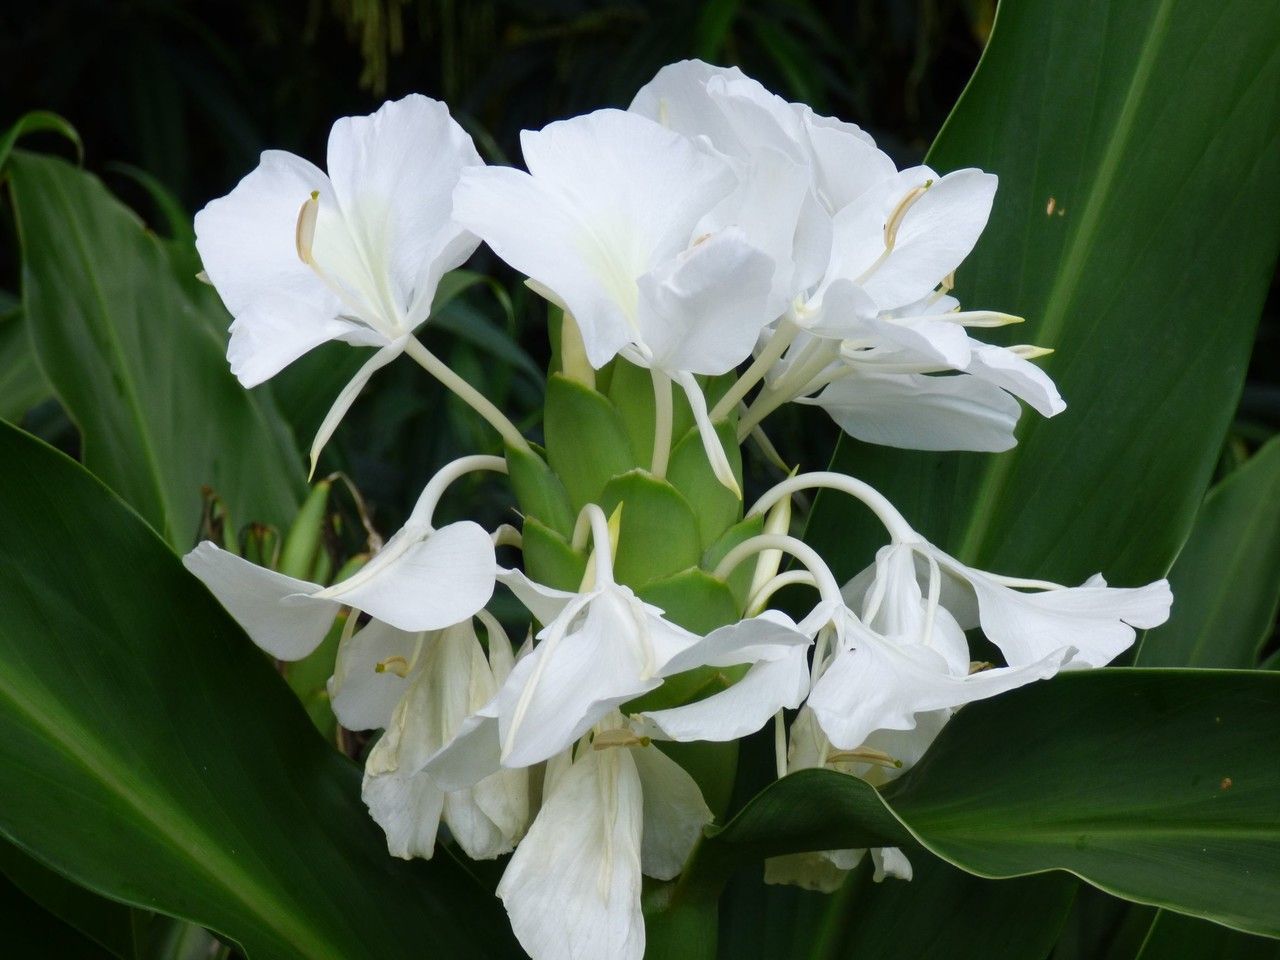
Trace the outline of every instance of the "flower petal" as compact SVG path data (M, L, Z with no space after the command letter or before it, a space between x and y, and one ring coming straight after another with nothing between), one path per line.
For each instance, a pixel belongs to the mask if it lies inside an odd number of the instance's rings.
M184 567L201 580L256 644L275 658L288 661L301 659L311 653L326 636L341 606L336 602L312 599L304 595L319 589L318 585L283 575L252 563L218 547L210 541L204 541L183 557Z
M861 369L829 385L816 398L802 398L797 402L821 406L846 433L866 442L908 449L931 450L965 450L997 452L1012 448L1016 443L1013 431L1021 412L1020 404L1001 389L972 377L882 373Z
M1066 405L1052 380L1039 367L1008 349L973 341L973 349L970 361L964 369L971 375L997 385L1027 403L1043 416L1052 417L1066 409Z
M340 724L348 730L364 730L386 727L411 678L404 670L421 666L419 651L423 644L433 642L426 632L406 632L377 620L371 621L339 646L333 674L328 683L331 706Z
M520 570L501 568L497 575L497 580L507 586L535 619L542 624L548 624L555 620L568 604L580 595L575 592L565 591L543 585L532 580Z
M394 310L408 322L406 332L427 318L440 276L464 263L479 242L452 218L452 194L463 169L483 165L469 135L451 118L446 104L415 93L383 105L372 115L342 118L334 124L329 137L327 163L334 192L349 231L363 255L376 292L387 280Z
M629 750L640 780L643 798L643 823L641 857L643 874L661 880L670 880L678 875L706 825L712 822L713 816L706 804L696 781L677 763L656 747L648 746Z
M367 359L352 378L340 392L322 421L309 449L310 474L314 474L318 457L349 409L374 373L398 357L403 350L403 341L396 342L380 349Z
M641 880L642 791L631 751L623 749L585 750L559 779L511 860L496 890L507 910L513 930L525 951L539 960L642 960L646 937L640 901Z
M492 539L477 523L463 520L424 535L421 529L406 527L389 540L382 550L395 558L381 565L376 555L365 570L323 592L324 597L338 600L405 631L436 630L464 621L483 608L492 596L497 569Z

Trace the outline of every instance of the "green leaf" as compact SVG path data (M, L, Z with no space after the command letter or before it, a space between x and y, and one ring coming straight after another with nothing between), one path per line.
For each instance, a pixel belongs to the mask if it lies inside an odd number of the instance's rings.
M739 521L725 532L704 554L701 565L704 570L714 571L722 559L735 547L746 540L763 532L765 518L761 513ZM756 566L753 562L742 562L729 574L728 583L740 609L745 609L749 599L748 595Z
M5 956L11 960L50 960L54 958L67 958L71 960L111 960L116 956L59 919L27 896L4 877L0 877L0 930L4 931Z
M52 394L51 390L38 364L26 330L25 321L20 306L0 314L0 355L5 358L0 367L0 419L16 422L29 410Z
M1163 576L1186 535L1210 478L1224 433L1233 413L1280 240L1280 114L1273 94L1280 82L1280 8L1270 0L1099 0L1085 4L1038 0L1003 3L981 64L928 156L939 172L977 165L1001 177L993 214L981 242L959 272L958 296L969 307L1000 309L1028 318L1009 335L1057 350L1044 364L1069 406L1051 421L1026 412L1017 449L999 455L902 453L842 441L835 467L846 468L888 494L927 538L982 568L1075 583L1101 568L1111 581L1128 586ZM840 573L850 574L867 562L882 538L844 498L826 495L811 527L814 545L829 549Z
M609 516L619 504L623 505L614 568L615 580L637 589L654 581L696 566L701 557L697 518L689 504L674 487L642 470L633 470L609 481L597 501Z
M74 145L78 164L83 162L84 153L83 144L77 130L66 120L57 114L48 111L36 110L27 113L0 136L0 168L8 160L18 140L22 137L33 133L48 132L59 134Z
M697 517L702 547L709 547L742 517L743 504L739 498L716 478L709 462L698 429L694 427L690 429L672 450L666 478L692 505ZM736 438L736 427L732 422L724 421L716 425L716 430L740 487L742 482L742 466L741 451Z
M248 394L230 373L212 323L171 272L164 247L95 178L58 159L17 152L10 161L11 193L23 250L24 310L39 362L62 403L81 429L85 463L139 512L177 549L189 548L197 534L204 486L214 488L236 518L284 526L296 510L303 472L300 460L265 393Z
M553 374L548 381L544 418L544 429L548 462L565 486L575 512L590 502L599 502L605 485L615 476L626 472L634 466L631 449L626 430L616 408L606 397L561 374Z
M508 956L511 951L496 903L441 852L433 862L411 864L393 859L359 798L360 772L319 738L282 680L219 606L144 523L81 467L20 431L0 424L0 503L0 542L6 546L0 581L0 796L0 832L75 882L115 899L200 923L237 942L251 958L421 957L425 951L448 957Z
M1175 602L1169 622L1145 635L1136 660L1141 666L1253 667L1274 626L1280 595L1280 437L1265 445L1238 470L1229 475L1210 492L1196 518L1194 527L1169 576Z
M610 366L612 371L607 390L609 398L619 413L631 442L634 462L647 465L652 462L655 424L654 390L651 371L618 358ZM682 390L673 387L672 437L681 438L693 424L692 412Z
M782 852L901 844L906 830L935 854L970 872L993 879L1065 869L1114 895L1195 915L1249 932L1280 935L1280 773L1271 751L1280 734L1280 677L1260 672L1119 669L1066 674L960 710L917 766L879 793L860 780L829 771L802 771L779 780L756 796L721 831L710 831L688 875L689 884L715 887L739 864Z
M725 582L700 569L686 569L674 575L648 583L636 592L640 598L662 609L669 619L696 633L705 634L719 627L735 622L739 619L738 605L731 591Z
M586 566L586 555L575 551L566 537L548 527L535 517L525 517L522 526L522 557L526 573L537 582L557 589L576 591L581 585Z
M1191 957L1197 960L1277 960L1280 956L1280 941L1246 934L1190 917L1161 911L1157 916L1135 960L1184 960Z
M525 517L534 517L566 538L571 536L575 520L573 509L564 485L539 454L529 447L517 448L507 444L505 452L511 484L519 506Z
M78 886L39 862L13 844L0 841L0 870L11 883L37 904L121 960L134 960L134 911L127 906L107 899Z

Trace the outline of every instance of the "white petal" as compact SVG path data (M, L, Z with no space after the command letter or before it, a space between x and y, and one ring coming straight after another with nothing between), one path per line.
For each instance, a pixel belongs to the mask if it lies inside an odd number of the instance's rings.
M388 282L394 307L407 321L409 329L426 319L440 276L464 262L478 243L451 217L453 192L462 170L482 164L469 135L451 118L445 104L414 93L398 101L388 102L371 115L343 118L333 125L328 144L328 170L348 229L358 245L376 285Z
M405 527L382 548L395 558L377 567L375 572L358 571L351 579L328 588L323 595L354 607L405 631L437 630L470 618L491 599L497 568L492 540L482 527L468 520L448 525L423 537L422 531ZM378 562L377 556L368 564L371 571Z
M373 818L383 829L387 840L388 852L393 856L405 859L417 857L430 859L433 853L444 801L444 793L425 775L402 776L396 773L373 775L366 773L362 788L362 797Z
M691 141L635 114L604 110L522 133L523 152L532 177L509 170L478 170L464 176L455 197L455 216L486 241L502 259L555 293L578 321L589 361L601 367L632 337L638 297L637 278L689 246L696 222L736 186L729 165L697 148Z
M642 868L645 875L661 880L670 880L678 875L705 827L713 818L696 782L681 766L656 747L649 746L630 750L640 781L643 795Z
M974 341L972 356L966 370L969 374L997 385L1023 400L1044 416L1051 417L1063 411L1066 406L1053 382L1039 367L1010 350Z
M730 227L696 244L693 248L639 277L639 305L637 321L643 343L652 351L651 366L665 371L710 375L725 374L751 355L761 329L777 315L768 313L774 261L750 245L741 230Z
M936 652L919 645L893 643L864 628L856 630L813 688L808 703L824 732L838 749L847 750L861 746L875 730L909 730L916 724L915 714L956 706L995 695L1055 674L1074 651L1069 646L1025 666L997 668L962 677L952 676L944 659Z
M1068 645L1078 649L1073 661L1093 666L1105 665L1129 647L1135 640L1135 628L1150 629L1166 621L1173 598L1166 579L1138 588L1111 588L1095 582L1073 588L1026 593L1001 585L978 571L969 570L967 577L977 597L983 631L1013 666L1041 658L1049 651Z
M832 210L839 210L855 200L876 184L894 175L897 170L892 160L876 146L869 136L852 124L835 125L826 118L808 117L805 124L815 162L815 174L824 199Z
M779 611L767 610L756 617L746 619L714 630L669 660L661 671L665 677L704 665L721 667L766 660L777 660L788 656L793 648L798 646L807 648L812 638L800 629L790 617Z
M974 168L952 172L938 180L908 209L899 226L894 248L885 261L865 282L864 287L883 309L891 309L911 303L925 296L962 263L972 250L987 222L997 186L997 177Z
M322 421L309 449L310 470L313 475L319 455L358 396L375 372L390 363L403 352L403 342L399 341L380 349L369 358L340 392Z
M933 363L953 370L964 370L970 368L972 359L971 340L960 325L928 317L894 319L874 318L866 320L860 333L877 343L896 347L903 358Z
M516 665L499 693L499 719L504 767L527 767L565 749L616 706L660 685L654 676L655 664L646 664L639 624L627 600L616 589L599 592L568 606L542 634L544 638L534 652ZM578 614L585 606L585 615L578 619Z
M501 568L497 575L497 580L507 586L535 619L542 624L549 624L561 613L568 604L579 596L577 592L564 591L537 583L518 570Z
M343 310L342 303L298 256L295 233L300 209L314 191L319 193L321 205L335 203L327 175L306 160L282 151L263 152L259 165L226 196L212 201L195 216L196 244L205 272L235 319L229 353L233 371L246 387L261 383L313 347L352 331L353 325L337 318Z
M418 652L422 645L431 641L426 632L407 633L375 619L339 646L333 675L328 684L332 709L341 725L351 731L386 727L397 704L408 688L409 678L399 667L407 668L419 663Z
M641 871L642 798L639 777L628 749L591 750L587 749L560 779L510 861L497 889L521 946L536 960L642 960L646 937L640 903Z
M849 870L836 865L826 851L816 851L769 858L765 860L763 880L766 884L796 886L806 890L830 894L839 890L848 876Z
M717 151L734 156L745 156L745 150L740 143L732 125L726 118L718 102L711 97L706 88L707 81L716 76L732 79L746 78L737 67L722 68L697 60L684 60L661 68L653 79L638 91L628 109L690 138L705 137Z
M496 699L462 721L451 740L427 760L422 769L445 790L465 789L475 785L501 768L501 746L497 713Z
M318 585L286 576L259 566L221 549L209 541L204 541L183 557L184 566L202 581L257 645L277 659L298 660L310 654L326 636L340 608L339 603L300 596L319 589Z
M815 399L803 398L798 402L821 406L846 433L866 442L908 449L933 450L967 450L997 452L1012 448L1016 443L1013 431L1021 411L1017 401L996 387L969 376L927 376L911 374L884 374L862 369L829 385Z
M724 449L722 441L711 420L701 388L691 374L681 373L672 379L682 388L689 403L692 414L710 466L718 481L727 489L731 490L741 501L742 492L732 466Z
M909 881L913 878L912 868L909 860L899 848L893 847L874 848L870 851L874 865L873 881L879 883L888 877Z
M738 739L759 730L782 708L797 708L809 690L809 672L806 647L793 647L784 658L757 662L751 666L745 675L725 690L684 706L651 712L643 716L657 727L666 738L683 742L700 740L722 742Z
M513 770L503 769L492 774L480 782L469 792L475 807L492 824L498 835L486 848L476 842L466 844L451 818L447 821L463 847L473 859L489 859L510 851L525 832L529 819L529 772L523 769Z

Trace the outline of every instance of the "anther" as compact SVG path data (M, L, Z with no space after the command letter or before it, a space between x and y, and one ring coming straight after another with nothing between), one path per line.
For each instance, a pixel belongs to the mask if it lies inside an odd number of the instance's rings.
M993 668L995 664L985 661L972 661L969 665L969 675L973 675Z
M383 673L387 672L392 673L402 678L407 676L410 665L407 659L402 656L396 655L377 662L374 669L376 673Z
M302 205L299 211L295 231L295 245L300 260L307 265L312 265L313 261L312 250L318 214L319 200L319 191L312 191L309 197Z
M893 769L898 769L903 766L903 762L882 751L864 746L852 750L835 752L828 755L826 759L828 763L866 763Z
M615 729L599 732L593 737L592 748L596 750L623 747L648 747L652 742L651 738L636 734L626 729Z
M890 251L894 248L898 231L910 207L922 197L934 184L934 180L928 179L922 184L908 191L896 207L884 225L884 244L886 251Z
M1008 348L1011 352L1024 359L1031 360L1047 356L1055 352L1053 348L1049 348L1032 345L1015 345Z

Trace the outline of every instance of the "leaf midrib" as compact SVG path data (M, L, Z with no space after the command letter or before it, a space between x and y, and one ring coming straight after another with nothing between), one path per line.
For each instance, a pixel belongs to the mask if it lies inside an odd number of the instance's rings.
M1046 307L1037 331L1037 340L1046 345L1056 344L1079 286L1079 278L1120 167L1120 159L1135 130L1139 106L1145 96L1156 60L1169 24L1172 0L1162 0L1145 39L1124 99L1114 131L1097 169L1078 227L1067 241L1065 254L1045 301ZM987 458L973 498L974 506L954 553L963 560L975 562L989 532L994 513L1003 500L1001 492L1008 482L1017 457L1016 449L1003 455Z
M289 922L292 912L289 905L278 900L273 890L260 884L251 876L239 870L235 861L225 856L219 843L206 835L193 823L180 817L163 816L170 807L163 799L139 788L133 788L97 758L111 756L108 746L95 741L90 731L74 723L76 736L65 735L56 718L57 711L43 711L34 699L23 697L0 670L0 694L49 741L106 788L107 792L127 805L189 863L192 870L208 877L214 886L223 889L284 942L297 948L299 956L310 958L330 957L340 960L344 957L323 939L316 939L314 932L306 925ZM98 749L88 749L91 743Z

